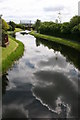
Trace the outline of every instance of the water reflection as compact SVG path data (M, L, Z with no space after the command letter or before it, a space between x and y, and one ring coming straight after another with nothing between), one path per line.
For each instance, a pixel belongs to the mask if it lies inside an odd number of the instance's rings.
M10 105L6 107L7 106L3 106L4 111L3 112L3 119L6 118L28 118L28 111L25 111L23 107L22 106L18 106L14 104L12 105Z
M72 115L77 116L78 114L78 92L77 92L75 87L74 86L72 81L66 76L62 73L53 71L39 71L35 73L35 75L38 81L38 85L34 87L34 89L33 90L35 95L43 101L43 103L44 103L48 105L50 109L54 110L58 113L61 114L61 118L62 116L62 115L66 117L68 113L69 112L65 110L70 109L68 110L72 109L71 112L72 110ZM59 99L61 100L61 104L57 105L55 104L56 100L57 100ZM43 86L41 85L44 84L47 83L53 83L48 86L47 85ZM61 112L57 110L59 110L59 106L61 110ZM71 105L71 108L68 108L67 105L70 107ZM42 82L42 84L39 83ZM76 83L77 84L77 80ZM77 87L79 86L75 86ZM64 110L64 114L63 112Z
M58 116L53 112L50 112L47 107L43 106L40 102L39 100L35 99L35 98L32 94L32 89L31 91L32 85L27 83L28 84L22 84L18 86L18 87L6 92L6 93L3 99L3 104L4 102L3 109L3 118L24 118L26 117L33 118L37 117L35 118L47 118L51 117L50 118Z
M64 118L71 117L76 118L79 116L78 112L78 108L80 108L78 101L80 97L80 92L78 92L78 85L80 84L79 79L80 71L78 70L80 66L78 64L78 58L77 56L79 53L63 46L55 44L54 43L42 40L37 40L32 36L28 34L23 36L22 34L18 33L16 35L16 39L18 39L24 43L25 47L25 49L24 56L20 59L13 65L12 69L8 71L8 73L4 87L6 91L4 95L3 96L3 118L7 118L6 117L10 118L12 114L16 114L16 118L28 117L29 118ZM73 54L73 51L74 51L75 54ZM18 115L20 114L21 116Z
M48 47L50 49L54 49L56 51L60 51L62 55L63 54L65 56L67 61L72 62L80 71L80 61L79 63L80 59L80 52L76 50L69 47L67 47L63 45L60 44L60 45L53 42L44 40L45 39L39 39L39 37L36 41L36 45L39 46L41 45L39 44L43 44L43 45Z
M6 92L6 88L8 85L9 81L7 77L8 74L6 73L2 75L2 94L5 94Z

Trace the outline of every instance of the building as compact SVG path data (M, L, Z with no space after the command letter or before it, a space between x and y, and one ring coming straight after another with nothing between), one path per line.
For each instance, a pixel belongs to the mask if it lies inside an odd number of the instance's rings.
M80 17L80 0L78 3L78 14Z
M33 25L31 21L32 20L20 20L20 24L24 25L26 27L24 28L30 30L34 27L31 26Z

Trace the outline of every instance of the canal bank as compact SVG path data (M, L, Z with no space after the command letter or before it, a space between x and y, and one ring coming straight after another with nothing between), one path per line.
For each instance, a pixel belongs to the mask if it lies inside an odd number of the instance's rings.
M36 34L33 30L31 33L30 31L30 34L37 38L39 38L50 41L60 44L70 47L79 51L80 53L80 44L75 42L74 42L61 38L50 36L37 33Z
M2 73L6 72L12 65L13 64L15 60L19 59L23 54L24 50L24 46L23 43L10 36L9 37L9 42L10 42L9 46L5 47L7 48L2 48Z

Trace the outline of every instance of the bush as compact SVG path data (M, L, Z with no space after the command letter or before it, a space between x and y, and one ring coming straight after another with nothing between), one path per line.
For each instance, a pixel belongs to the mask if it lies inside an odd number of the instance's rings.
M9 24L12 28L11 28L13 32L15 30L16 26L16 24L12 21L10 21Z
M80 16L73 16L75 17L71 18L70 23L70 27L72 28L77 25L80 24Z
M80 16L75 16L69 21L71 22L66 22L61 24L61 23L47 22L42 22L42 23L39 21L37 20L34 26L35 30L37 30L38 33L39 31L39 33L53 36L65 38L72 40L75 40L80 41L78 36L76 35L79 35L80 37ZM39 22L41 23L39 25L38 21Z
M13 26L9 25L9 31L12 31L12 27Z
M3 18L2 21L2 29L6 31L9 29L9 25L7 23Z
M71 31L73 34L80 34L80 24L75 26L74 26Z
M19 28L26 30L25 29L25 25L20 24L16 24L16 27Z
M62 24L61 27L61 33L64 34L69 34L71 32L71 28L68 26L71 25L67 22L66 22Z

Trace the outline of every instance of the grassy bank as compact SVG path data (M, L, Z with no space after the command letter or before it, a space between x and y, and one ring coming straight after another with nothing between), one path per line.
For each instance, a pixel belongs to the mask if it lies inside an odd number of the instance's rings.
M18 59L22 56L24 51L24 47L23 43L10 36L9 35L9 39L10 43L9 46L5 47L7 48L2 48L2 73L6 72L12 65L14 62L14 61Z
M41 38L47 40L52 41L56 43L62 44L63 45L68 46L77 50L80 51L80 44L79 44L75 42L74 42L61 38L50 36L37 33L36 34L33 30L31 33L30 31L30 34L37 38Z
M23 30L20 28L15 28L14 32L19 32Z

